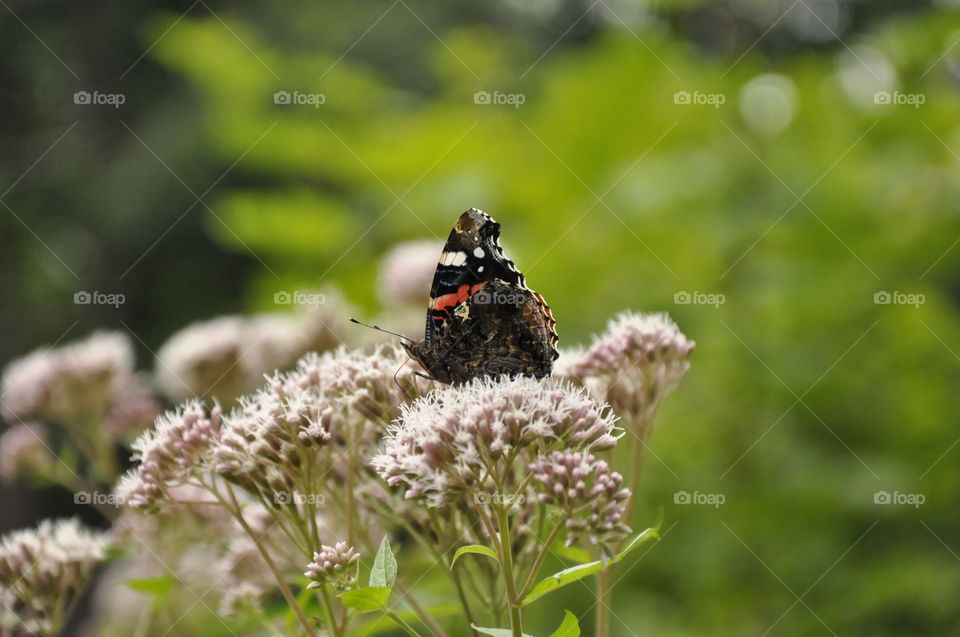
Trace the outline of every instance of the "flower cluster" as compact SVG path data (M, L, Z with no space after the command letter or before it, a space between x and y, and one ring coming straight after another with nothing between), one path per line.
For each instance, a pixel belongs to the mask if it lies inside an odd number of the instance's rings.
M566 541L571 546L581 534L585 534L590 544L599 546L601 550L627 535L631 530L622 520L627 499L631 496L630 491L622 486L623 480L619 473L611 471L605 461L599 460L587 451L575 452L565 450L538 457L529 467L534 479L538 484L538 500L542 503L559 507L565 515L565 525L571 532Z
M42 475L48 472L55 460L48 447L46 429L42 424L32 423L19 423L11 427L0 436L0 478L11 481L18 476L29 475Z
M287 521L290 540L308 556L319 546L318 526L321 509L342 527L351 525L368 531L375 526L359 521L358 495L375 476L363 469L387 423L399 413L398 404L417 393L411 372L398 373L406 358L397 347L376 346L370 353L342 348L319 355L312 353L303 357L293 371L276 373L259 392L242 398L238 407L225 418L222 434L212 450L216 474L241 488Z
M292 313L268 313L250 317L224 316L190 325L173 335L159 350L156 371L157 382L165 394L175 400L211 396L226 403L262 385L264 374L293 366L299 358L308 352L323 352L336 348L342 341L332 327L343 323L349 311L341 295L335 291L330 290L310 297L323 300L322 304Z
M3 414L12 425L23 425L26 420L34 420L49 425L48 429L61 428L69 434L69 441L86 461L85 465L67 466L67 480L74 479L85 470L92 481L113 481L118 473L115 455L115 444L146 427L158 411L158 405L147 388L147 381L133 372L133 348L126 334L118 332L98 332L85 339L59 348L38 350L8 365L2 378ZM59 466L51 464L32 465L25 461L6 465L26 474ZM22 433L34 430L32 426L10 431L20 437L6 440L7 444L26 440ZM62 483L61 477L46 475L46 477Z
M62 424L69 424L103 414L132 381L134 357L130 341L124 334L116 332L98 332L83 340L57 349L39 349L9 364L4 371L1 385L4 398L4 415L11 423L30 418Z
M331 304L310 311L221 318L191 326L175 335L160 351L156 379L167 395L189 401L159 416L146 382L134 374L131 343L121 334L98 334L81 343L48 352L37 352L7 367L2 388L11 394L4 413L18 422L0 437L0 478L32 473L53 476L54 457L47 446L53 424L65 427L91 465L104 464L99 477L116 476L115 444L155 416L155 424L132 443L134 466L116 485L117 499L132 509L171 515L116 520L116 541L177 539L172 562L188 571L188 577L219 585L222 613L257 615L260 600L278 586L307 634L313 630L287 579L306 562L307 589L355 587L361 548L399 525L440 560L453 545L483 544L498 554L499 569L482 560L472 574L487 579L491 591L517 609L531 589L555 538L584 545L607 560L624 547L638 471L632 471L630 489L610 464L623 455L611 453L622 434L618 414L637 436L630 436L637 465L659 401L683 379L693 345L665 315L621 314L585 349L564 352L551 378L486 377L455 385L418 384L402 347L372 343L364 350L335 347L342 300L330 292ZM11 632L9 618L22 616L32 632L51 633L62 625L74 600L113 539L80 530L75 522L44 522L37 530L15 533L0 543L0 583L14 592L0 601L0 632ZM426 282L410 288L394 272L418 264L418 275L428 280L435 267L436 245L426 242L402 246L385 262L379 289L390 304L418 303ZM345 634L349 603L324 591L324 614ZM227 410L202 404L206 395L233 405ZM320 543L323 537L346 538L329 546Z
M689 367L688 359L695 346L665 314L641 314L625 312L613 317L604 333L597 337L589 348L581 352L566 352L557 371L575 382L586 386L599 397L610 402L618 414L629 420L647 417L657 406L662 398L680 382Z
M321 551L314 553L313 559L307 566L307 570L303 573L311 582L306 588L317 588L328 582L340 589L345 589L355 582L355 572L348 568L360 559L360 555L344 541L340 541L333 546L322 545Z
M221 410L215 406L209 414L199 401L191 401L174 411L166 412L157 419L155 427L144 432L133 444L134 454L133 459L139 461L138 466L125 475L117 488L118 498L130 507L153 510L166 499L170 489L187 481L207 458L212 444L220 435Z
M410 304L421 308L426 306L431 282L437 267L438 260L443 248L442 243L426 239L406 242L399 244L389 251L382 261L377 288L382 302L386 306Z
M581 389L565 383L543 382L531 378L501 379L474 379L466 384L439 389L403 409L399 420L390 428L383 452L373 459L373 466L390 486L403 485L407 498L424 498L432 505L438 505L469 488L491 490L490 480L523 453L534 459L539 453L555 447L600 450L615 445L615 417L605 406L594 401Z
M83 529L75 519L54 521L45 520L35 529L20 530L5 536L0 543L0 586L12 599L8 610L13 611L29 632L47 635L56 634L68 617L73 603L91 577L96 566L104 560L112 541L108 535Z

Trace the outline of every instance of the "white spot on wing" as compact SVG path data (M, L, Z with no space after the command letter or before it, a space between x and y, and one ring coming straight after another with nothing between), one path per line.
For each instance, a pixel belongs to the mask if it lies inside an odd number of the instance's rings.
M484 250L480 247L476 247L473 252L473 255L477 258L482 258L486 255L485 254Z
M444 252L441 256L439 263L446 266L461 266L466 263L467 257L466 253L460 251L455 252Z

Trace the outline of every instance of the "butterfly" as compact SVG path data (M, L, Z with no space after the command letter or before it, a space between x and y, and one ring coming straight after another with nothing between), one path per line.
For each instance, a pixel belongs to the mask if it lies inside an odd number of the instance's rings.
M503 375L527 375L539 378L550 376L554 360L558 359L556 322L543 297L526 286L524 276L504 254L499 242L500 224L484 212L471 207L458 218L441 253L430 291L431 300L427 311L424 341L404 342L402 347L430 374L430 378L444 383L462 383L476 377Z

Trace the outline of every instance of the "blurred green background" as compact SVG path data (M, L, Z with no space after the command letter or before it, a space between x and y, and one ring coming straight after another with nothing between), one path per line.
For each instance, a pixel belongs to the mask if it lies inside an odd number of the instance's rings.
M275 292L336 284L368 315L377 314L377 266L384 251L403 239L445 237L459 212L478 206L502 222L506 250L555 310L562 346L585 343L616 310L668 311L697 345L689 377L663 408L652 443L640 515L651 524L662 514L665 537L640 560L618 570L615 635L952 635L960 633L960 484L958 439L960 123L960 6L957 2L530 0L486 2L130 2L120 5L6 0L0 8L0 114L0 361L104 327L135 333L144 369L153 367L150 352L185 323L225 313L272 309ZM3 527L21 526L47 514L74 512L68 494L7 491ZM118 308L72 303L77 291L121 292L127 302ZM74 103L77 91L124 95L122 106ZM674 502L682 492L724 495L718 507ZM580 614L591 607L592 596L572 587L563 603ZM877 503L878 493L923 495L922 505ZM275 103L276 92L305 96L318 104Z

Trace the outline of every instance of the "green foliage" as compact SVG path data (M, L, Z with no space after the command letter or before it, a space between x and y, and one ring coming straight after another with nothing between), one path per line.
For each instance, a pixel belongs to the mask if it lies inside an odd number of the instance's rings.
M613 558L607 562L599 561L594 561L573 566L556 573L549 575L533 586L529 593L523 600L522 605L528 605L550 593L595 574L613 564L619 563L631 552L644 543L652 539L659 539L659 534L653 529L647 529L630 540L624 548Z
M551 634L551 637L580 637L581 633L577 617L570 610L565 610L563 621L554 633Z
M396 579L397 571L397 562L391 550L388 537L384 536L378 549L370 575L369 582L369 587L383 587L388 589L392 588Z
M475 544L461 547L457 550L451 562L451 568L463 554L473 554L482 555L490 558L495 561L499 560L497 553L488 546Z
M387 605L391 591L391 587L378 587L370 586L347 591L339 594L339 596L347 608L361 612L366 612L383 611Z

